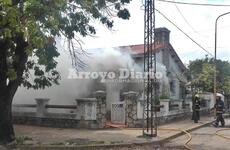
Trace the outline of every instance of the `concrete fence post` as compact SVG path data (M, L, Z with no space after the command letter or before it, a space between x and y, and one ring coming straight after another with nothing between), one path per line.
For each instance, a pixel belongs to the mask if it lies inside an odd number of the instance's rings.
M168 99L163 99L161 100L160 101L160 105L163 105L163 109L161 110L163 110L163 114L161 115L166 116L169 114L169 109L170 105L169 107L170 100Z
M189 104L190 112L194 111L193 110L193 109L192 106L193 108L192 104L193 106L192 101L189 101Z
M94 92L94 97L97 99L96 114L97 112L96 116L98 124L98 127L101 128L105 128L106 126L106 92L104 91L98 91Z
M47 112L46 104L47 106L48 104L50 99L44 98L36 98L35 100L37 105L36 108L36 117L44 117Z
M181 100L177 102L179 103L178 104L179 110L182 110L184 108L182 107L183 101Z

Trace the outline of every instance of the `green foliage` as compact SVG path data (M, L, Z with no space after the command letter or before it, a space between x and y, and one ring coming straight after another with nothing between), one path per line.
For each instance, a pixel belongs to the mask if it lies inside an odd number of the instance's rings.
M21 145L24 144L25 141L33 141L33 139L27 136L17 136L16 139L16 143Z
M214 74L214 60L209 58L204 58L206 59L198 59L194 61L190 62L189 66L189 70L191 75L191 82L193 86L202 90L203 91L213 92ZM219 92L223 92L226 94L230 94L230 63L227 61L218 60L216 61L217 77L217 91Z
M10 68L11 69L8 69L7 75L9 78L9 80L15 80L17 78L17 74L16 74L15 70Z
M159 98L160 100L163 99L167 99L171 98L167 95L162 94L162 96L161 94Z
M60 77L59 73L55 70L57 63L54 59L59 56L56 46L56 38L66 37L70 42L69 50L75 64L79 63L77 48L74 48L73 43L77 43L76 39L78 39L77 35L84 36L95 34L96 30L91 20L100 22L109 28L113 27L113 15L123 19L129 19L130 15L128 10L124 7L132 0L53 0L28 0L24 1L18 0L0 0L0 47L1 51L0 55L1 61L1 66L4 66L0 73L3 77L5 73L5 76L12 81L17 79L22 84L28 88L35 88L35 89L48 87L53 84L57 84ZM32 72L33 80L30 79Z

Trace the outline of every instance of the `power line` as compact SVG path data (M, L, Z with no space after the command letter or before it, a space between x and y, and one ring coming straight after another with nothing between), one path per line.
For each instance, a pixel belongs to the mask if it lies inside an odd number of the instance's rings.
M169 3L179 4L190 5L206 6L210 6L219 7L219 6L224 7L230 7L230 5L226 4L216 4L202 3L195 3L181 2L177 1L163 0L157 0L157 1Z
M183 19L186 23L192 30L192 31L200 36L205 37L199 33L190 23L186 18L181 11L181 10L175 2L175 6L177 10Z
M156 11L160 14L168 21L172 24L180 31L193 42L203 50L210 55L213 56L213 54L211 53L202 46L192 38L179 27L168 18L161 12L157 9L155 8Z
M183 14L175 2L175 6L177 10L183 19L186 23L193 31L193 32L198 33L188 21Z

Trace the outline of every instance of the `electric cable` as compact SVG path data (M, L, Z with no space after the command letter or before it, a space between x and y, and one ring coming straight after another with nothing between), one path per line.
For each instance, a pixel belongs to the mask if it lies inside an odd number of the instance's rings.
M155 8L156 11L161 15L168 21L173 25L187 37L199 47L211 56L213 56L213 54L211 53L202 46L191 37L186 33L179 27L174 23L160 11L159 10Z
M187 37L194 43L203 50L211 56L214 57L214 55L207 50L197 42L191 37L180 28L167 17L160 11L159 10L155 8L156 11L161 15L168 21L173 25ZM143 5L140 7L141 10Z
M222 7L230 7L230 5L226 4L216 4L202 3L195 3L181 2L177 1L163 0L157 0L157 1L169 3L179 4L188 5L192 5L203 6L207 6Z
M194 32L199 34L189 22L185 17L178 6L177 5L175 2L175 6L177 10L183 19L186 23L193 31Z

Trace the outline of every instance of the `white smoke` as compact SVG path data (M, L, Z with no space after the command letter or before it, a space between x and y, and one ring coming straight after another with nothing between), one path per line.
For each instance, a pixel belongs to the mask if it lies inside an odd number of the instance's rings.
M54 85L50 88L36 90L32 89L27 89L23 87L20 87L17 92L14 99L14 103L19 103L30 104L35 102L35 98L47 98L51 99L50 103L61 104L75 104L75 99L80 97L84 97L91 96L92 92L96 90L106 90L106 85L94 80L88 79L68 79L69 69L72 68L71 59L67 51L62 50L60 53L61 54L57 60L58 62L57 69L60 73L61 76L60 85ZM115 71L121 68L132 68L137 67L129 54L122 53L117 50L110 48L105 49L95 50L90 50L91 55L89 57L85 57L84 60L87 65L84 71ZM116 89L119 90L123 87L123 84L117 84Z
M50 98L50 103L57 104L75 104L75 99L82 97L92 97L92 93L97 90L103 90L107 92L107 101L119 101L122 92L131 91L136 91L140 92L143 91L144 86L142 82L135 83L109 82L101 83L100 80L88 79L68 79L69 69L72 68L69 52L62 49L59 54L61 54L57 60L58 62L57 69L60 73L61 76L60 85L54 85L50 88L47 88L43 90L38 90L28 89L20 87L17 92L14 99L14 103L19 103L28 104L35 103L35 98ZM112 71L117 72L119 69L124 68L131 70L139 71L143 71L143 64L136 64L131 55L127 51L122 49L108 48L99 49L89 50L90 56L83 58L87 66L83 71L102 71L107 72ZM157 71L159 71L163 74L163 78L160 79L161 85L161 89L166 92L165 96L169 91L169 85L165 66L157 62Z

